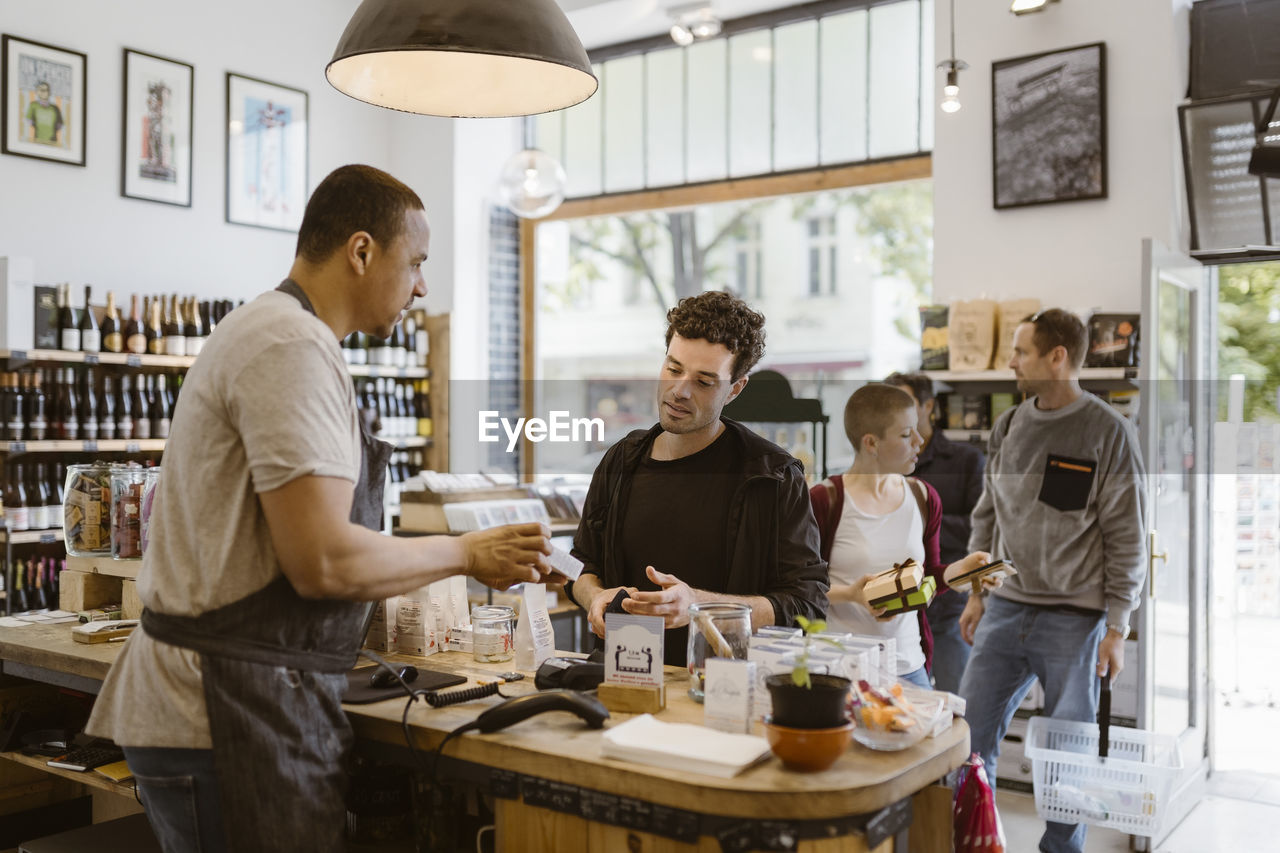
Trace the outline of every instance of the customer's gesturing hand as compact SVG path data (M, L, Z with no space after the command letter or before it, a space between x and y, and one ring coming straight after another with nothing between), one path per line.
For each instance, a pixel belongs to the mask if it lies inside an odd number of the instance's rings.
M623 602L623 607L626 612L641 615L662 616L667 629L685 626L689 621L689 606L696 601L693 589L674 575L661 572L651 566L646 566L646 573L649 579L661 588L656 591L639 591L632 593L630 598Z
M546 557L551 554L550 530L542 523L522 523L466 533L461 538L466 554L466 574L494 589L504 590L515 584L525 582L542 582L552 569Z

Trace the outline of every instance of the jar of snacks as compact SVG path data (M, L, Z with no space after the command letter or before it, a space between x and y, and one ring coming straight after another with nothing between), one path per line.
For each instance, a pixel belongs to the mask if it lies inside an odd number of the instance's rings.
M140 552L145 555L150 539L150 526L154 504L157 497L161 468L158 466L144 469L144 479L140 512Z
M500 662L512 660L514 654L514 633L515 617L513 608L505 605L479 605L472 609L473 658L479 662Z
M112 510L111 515L111 552L114 559L137 559L141 557L141 511L146 473L140 466L114 470L111 475Z
M111 477L112 467L109 463L96 462L88 464L73 464L68 466L63 505L63 527L66 550L69 555L78 556L106 555L111 553L111 528L112 506Z

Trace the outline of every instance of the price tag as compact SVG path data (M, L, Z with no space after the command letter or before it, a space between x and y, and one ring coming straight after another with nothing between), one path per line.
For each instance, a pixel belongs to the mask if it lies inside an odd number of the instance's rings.
M27 360L27 352L23 350L11 350L9 356L10 360Z
M126 365L130 367L142 367L142 362L141 357L137 354L129 354L126 359Z
M57 535L53 533L45 533L41 535L39 542L43 544L56 542L58 539Z
M98 354L90 353L86 353L84 356L84 362L88 365L95 365L99 364L99 358Z
M82 443L84 452L98 452L98 441L89 441L87 440Z
M25 442L19 441L14 442L8 442L8 449L10 453L22 453L26 451Z
M126 442L125 448L125 452L130 453L136 453L140 452L140 446L138 442L132 442Z

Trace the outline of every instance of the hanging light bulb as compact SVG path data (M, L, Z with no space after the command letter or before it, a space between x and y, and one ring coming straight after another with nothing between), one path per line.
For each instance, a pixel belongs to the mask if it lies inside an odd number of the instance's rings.
M557 160L539 149L527 147L508 158L502 169L498 184L498 194L502 203L516 215L522 218L537 218L545 216L554 211L564 200L567 180L565 171Z
M939 107L945 112L952 113L959 111L962 105L959 98L958 69L950 68L947 72L946 84L943 90L944 96Z
M943 88L943 98L940 104L941 111L950 114L961 110L960 93L958 82L958 72L969 67L966 62L955 58L955 33L954 0L951 0L950 35L950 57L938 64L938 68L946 71L946 82Z

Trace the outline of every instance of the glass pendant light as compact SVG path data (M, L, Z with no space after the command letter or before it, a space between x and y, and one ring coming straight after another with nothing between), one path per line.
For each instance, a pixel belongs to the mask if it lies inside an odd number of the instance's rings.
M958 72L967 69L968 65L965 61L957 59L955 55L955 2L951 0L950 7L950 57L938 64L938 68L946 71L946 80L943 90L943 98L939 105L941 110L949 114L957 112L961 109L960 92L958 81Z
M497 189L500 201L514 214L522 218L540 218L553 212L564 200L567 182L565 170L555 158L534 146L533 133L533 121L526 119L523 123L523 148L511 156L504 164L499 176Z

